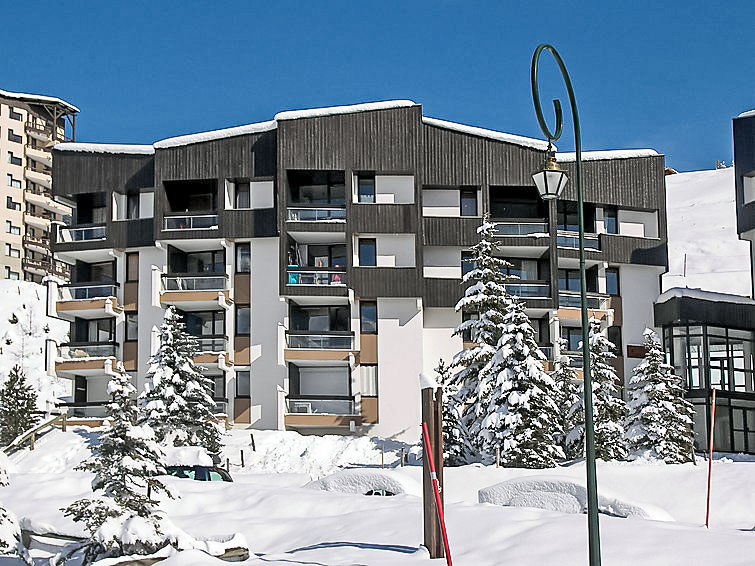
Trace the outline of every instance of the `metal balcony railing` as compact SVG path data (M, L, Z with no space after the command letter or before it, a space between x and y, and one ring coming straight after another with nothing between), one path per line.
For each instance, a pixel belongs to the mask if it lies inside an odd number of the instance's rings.
M63 301L100 298L117 297L117 293L118 283L86 283L88 284L75 283L58 287L58 300Z
M338 350L349 350L353 349L354 339L352 335L348 335L307 333L287 333L287 347L294 349Z
M557 236L557 246L562 248L577 249L579 248L579 237L578 233L563 231L559 230ZM599 239L596 234L585 234L584 240L585 250L600 250Z
M220 337L194 336L197 343L199 353L219 353L227 351L226 342L226 337Z
M302 269L289 267L287 274L287 285L346 285L346 271L342 270Z
M345 221L346 217L346 213L345 208L341 207L305 208L296 208L292 207L287 209L287 220L294 222L310 222L333 221Z
M118 344L114 342L101 343L91 342L74 342L60 344L57 349L57 360L82 360L92 358L108 358L117 356L118 348Z
M107 416L107 406L110 401L94 401L92 402L76 402L58 403L55 405L59 408L67 408L68 410L67 415L69 420L72 418L80 418L84 419L91 418L102 418Z
M101 240L106 238L106 227L102 224L101 226L79 227L61 227L59 231L59 241L64 243L80 241L84 241Z
M224 274L189 274L185 275L163 274L162 279L162 291L180 291L225 290L227 287L227 276Z
M508 236L530 236L536 234L548 235L548 224L545 222L497 222L495 225L495 236L501 237Z
M228 403L227 399L218 400L220 399L214 399L215 405L211 412L215 415L228 415Z
M506 283L505 286L507 292L512 295L515 295L522 298L546 298L550 297L550 287L548 283L531 283L524 282L520 283Z
M290 414L319 414L342 415L351 415L355 414L355 404L353 399L328 399L306 398L286 398L287 412Z
M170 216L164 217L164 230L206 229L218 229L218 214L202 214L200 215L192 215Z
M559 307L577 308L581 308L581 293L578 291L566 291L560 290L558 302ZM595 293L588 293L587 298L587 308L597 310L608 310L610 297L609 296Z

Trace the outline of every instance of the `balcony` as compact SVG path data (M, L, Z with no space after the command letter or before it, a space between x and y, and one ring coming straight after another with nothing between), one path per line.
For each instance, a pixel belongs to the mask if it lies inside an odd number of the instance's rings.
M51 174L46 172L33 170L27 165L25 175L27 179L45 187L50 191L52 187L52 179Z
M218 214L200 214L198 215L186 215L164 216L164 230L209 230L218 228Z
M221 353L227 351L227 338L223 336L193 336L197 342L198 350L200 354L213 353Z
M50 254L50 242L49 238L39 238L25 235L22 240L23 246L26 248L39 253Z
M577 319L581 319L581 293L578 291L568 291L560 290L558 301L558 318ZM596 293L587 293L587 301L588 317L601 320L613 312L610 306L610 296Z
M59 317L71 320L77 317L87 319L105 318L111 316L119 316L123 310L118 304L117 295L118 283L73 283L58 287L58 300L56 304L56 310Z
M51 224L54 219L54 215L47 211L42 212L24 212L24 223L49 233Z
M541 237L547 238L549 235L548 223L544 222L535 222L524 221L520 222L495 222L495 237L520 237L524 236Z
M524 299L529 298L550 298L550 285L546 282L518 282L516 283L506 283L505 288L508 293Z
M36 139L42 141L47 141L52 138L53 132L52 125L44 124L33 121L26 121L25 126L27 134Z
M557 246L561 248L574 249L579 249L579 237L578 233L568 231L558 230L557 241ZM585 250L600 251L599 239L597 234L585 234L584 241Z
M118 344L114 342L74 342L60 344L57 349L57 361L79 360L98 358L112 358L117 356Z
M89 402L79 402L57 403L56 407L67 410L67 417L69 422L73 421L72 424L83 424L90 426L101 426L103 418L107 416L107 409L108 401L93 401ZM74 420L80 420L77 422ZM82 423L80 421L85 421Z
M287 210L287 222L345 222L346 218L346 212L345 207L289 207Z
M30 158L48 168L52 168L52 159L50 151L45 149L32 146L27 143L26 151L26 155Z
M70 279L70 269L64 263L48 259L44 260L39 260L27 258L23 258L22 263L23 269L41 276L52 275L65 279Z
M59 233L58 242L64 243L86 241L106 240L106 228L103 224L97 226L75 227L61 227Z
M61 215L71 215L71 208L54 200L49 192L27 189L25 192L25 197L26 201L43 208L51 212Z
M287 338L287 348L294 349L319 350L340 350L351 351L354 346L354 338L353 334L349 332L331 333L324 333L320 334L307 332L289 331L286 336Z
M114 371L118 349L118 345L114 343L68 343L59 345L55 362L55 372L59 377L90 376L106 376Z
M289 266L287 270L287 285L298 286L342 286L346 285L346 269L308 268L310 267L300 268L297 266Z
M232 303L228 288L228 279L225 274L213 273L205 274L163 274L162 279L160 300L163 305L173 305L183 310L193 310L216 309Z
M355 413L355 404L353 398L310 398L306 397L296 398L288 397L286 401L286 414L284 418L286 427L299 428L318 427L322 428L337 427L349 427L353 422L356 426L362 424L362 416Z

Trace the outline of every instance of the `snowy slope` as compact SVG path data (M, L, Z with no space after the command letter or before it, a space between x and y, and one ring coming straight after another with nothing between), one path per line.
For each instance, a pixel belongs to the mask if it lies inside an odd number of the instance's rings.
M675 287L701 288L705 290L751 296L750 257L749 244L737 238L734 181L734 167L724 169L673 174L665 177L666 187L669 251L669 272L663 276L663 291ZM686 278L684 268L686 254Z
M38 390L38 409L46 410L46 401L52 402L56 397L69 394L71 381L47 376L45 372L45 342L49 339L59 342L67 341L69 323L46 315L46 287L32 282L0 280L0 384L5 381L11 368L18 363L26 373L28 381ZM12 323L12 319L18 322Z

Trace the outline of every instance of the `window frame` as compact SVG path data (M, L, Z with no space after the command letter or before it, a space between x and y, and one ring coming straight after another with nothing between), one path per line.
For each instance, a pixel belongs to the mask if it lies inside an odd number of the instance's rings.
M379 330L378 311L377 300L360 300L359 312L360 328L360 334L378 334ZM366 318L364 315L364 311L365 307L370 307L374 308L374 329L366 328L365 322Z
M137 282L139 279L139 252L128 252L125 254L125 258L126 270L125 268L126 275L125 282ZM135 267L136 271L135 278L132 271L133 267L132 262L135 257L136 263Z
M251 182L247 180L242 181L236 181L234 184L234 209L239 210L248 210L252 208L251 201ZM240 195L246 195L246 205L242 206L240 199ZM244 191L239 189L244 186Z
M236 370L235 375L235 398L244 399L251 399L251 370ZM246 382L248 385L248 393L242 395L239 391L239 385L241 382L240 378L240 374L246 374Z
M237 243L235 247L235 273L251 273L251 244L248 242L243 242L241 243ZM241 252L242 248L248 250L247 254L247 258L248 264L246 269L240 268L241 263Z
M236 336L250 336L251 332L251 309L250 305L236 305L234 321L234 328ZM240 319L239 312L243 310L248 311L248 323L245 329L241 330L239 325Z
M359 237L358 241L359 267L377 267L377 238L363 238ZM370 245L370 242L374 251L373 254L374 259L373 263L364 263L363 245L366 246Z
M613 296L621 296L620 273L619 268L613 267L610 268L606 268L605 272L606 276L606 294ZM615 274L616 278L616 292L613 294L609 288L608 280L608 273Z
M374 173L367 173L363 172L356 175L357 191L357 202L361 204L376 204L376 177ZM363 182L367 183L371 182L371 192L363 195L362 190ZM371 200L367 199L363 199L363 196L367 197L371 197ZM370 185L365 184L365 186L370 186Z
M138 313L134 312L126 312L124 315L124 342L134 342L138 341ZM135 337L129 337L132 327L135 332ZM131 317L131 322L128 321Z
M619 234L618 211L617 207L613 206L603 206L603 224L605 233L615 235ZM612 224L613 232L609 228L609 220L612 220Z
M478 194L477 188L463 187L459 191L459 213L461 217L479 217L479 208L477 192ZM465 214L464 201L465 203L465 195L468 201L471 200L474 202L474 214ZM471 194L471 199L469 198Z

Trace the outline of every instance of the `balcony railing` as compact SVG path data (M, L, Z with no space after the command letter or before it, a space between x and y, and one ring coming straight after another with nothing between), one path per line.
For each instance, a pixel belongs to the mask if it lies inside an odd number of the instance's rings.
M228 403L227 399L218 400L220 399L214 399L215 405L212 410L213 415L228 415Z
M30 121L26 121L25 126L27 131L31 131L36 132L42 134L52 135L52 126L45 124L44 125L36 122Z
M562 248L579 249L579 237L578 233L562 231L559 229L557 237L557 246ZM585 250L600 250L598 235L592 234L585 234L584 240Z
M553 360L553 348L549 346L548 347L542 346L538 347L547 360Z
M560 355L568 357L570 362L570 366L578 369L583 367L583 357L582 352L574 351L562 351Z
M227 276L224 274L196 274L182 275L164 274L162 277L162 291L186 291L223 290L227 288Z
M335 221L345 221L346 217L346 213L345 208L341 207L313 208L287 208L287 220L294 222L312 222Z
M508 236L530 236L536 234L548 235L548 224L544 222L497 222L495 225L495 236L501 237Z
M219 353L227 351L226 344L226 337L217 337L195 336L194 337L197 343L199 353Z
M218 229L218 214L203 214L201 215L166 216L164 219L164 230L206 229Z
M515 295L522 298L546 298L550 297L550 287L548 283L506 283L505 286L507 292L512 295Z
M559 291L558 307L581 308L581 293L578 291L565 291ZM609 310L609 296L592 293L588 293L587 298L587 309L604 310Z
M58 287L58 300L61 301L102 298L113 297L117 297L117 293L118 283L98 283L80 284L76 284L70 284Z
M104 343L86 342L78 343L77 342L60 344L57 349L57 356L58 360L82 360L90 358L108 358L117 356L118 344L113 342Z
M287 285L346 285L346 274L345 270L309 270L289 267L287 274Z
M352 335L320 334L309 334L287 333L287 347L294 349L338 350L352 350L354 340Z
M70 268L66 267L65 265L58 262L52 262L48 260L38 260L26 258L23 258L22 263L24 270L31 270L35 269L50 274L55 275L59 277L66 278L70 277Z
M353 399L332 399L300 398L286 398L287 410L288 414L319 414L342 415L351 415L355 414L355 405Z
M68 419L75 418L80 418L84 419L91 418L102 418L107 416L107 406L110 401L94 401L92 402L80 402L58 403L56 406L60 408L66 408L68 409L67 413Z
M50 243L49 238L39 238L26 235L22 239L24 247L38 247L49 251Z
M81 227L61 227L59 231L59 241L65 243L70 242L83 241L102 240L106 238L106 227L102 224L101 226Z

